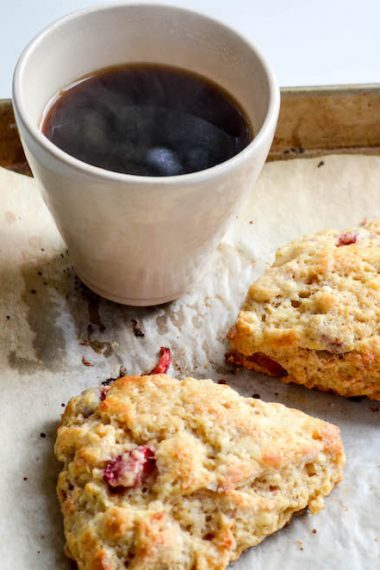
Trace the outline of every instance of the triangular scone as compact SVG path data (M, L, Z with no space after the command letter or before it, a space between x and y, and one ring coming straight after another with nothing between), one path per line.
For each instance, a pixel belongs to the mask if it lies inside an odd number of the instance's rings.
M380 220L365 223L359 228L343 232L327 231L302 237L277 251L275 263L250 288L245 302L235 325L229 332L230 351L227 355L228 361L262 373L280 377L285 382L293 382L325 391L331 391L344 396L365 396L380 401Z
M313 514L323 508L323 499L341 479L344 455L338 427L281 405L243 397L227 386L190 378L180 381L165 375L140 377L123 377L107 388L89 390L69 402L59 428L55 451L58 459L65 464L58 480L58 493L63 512L68 555L77 561L79 570L192 570L223 569L246 549L255 545L287 523L293 514L308 507Z

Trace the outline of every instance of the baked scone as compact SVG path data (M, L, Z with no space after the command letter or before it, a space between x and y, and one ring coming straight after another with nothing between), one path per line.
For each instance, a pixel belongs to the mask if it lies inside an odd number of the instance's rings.
M278 250L274 264L251 286L237 321L228 334L230 352L226 354L228 361L262 373L280 377L284 382L292 382L346 396L367 396L375 400L380 400L380 220L364 223L361 227L343 232L335 231L325 231L303 237Z
M342 478L344 452L337 427L284 406L243 397L227 386L190 378L180 381L165 375L119 378L108 388L87 390L69 402L59 427L55 450L58 459L65 464L58 480L58 494L63 513L68 555L76 560L80 570L192 570L223 569L244 550L255 545L287 523L292 515L308 507L313 514L323 508L323 499Z

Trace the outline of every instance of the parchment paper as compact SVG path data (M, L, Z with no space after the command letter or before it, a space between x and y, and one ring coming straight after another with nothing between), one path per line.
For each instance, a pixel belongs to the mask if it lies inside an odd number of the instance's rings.
M343 228L380 214L380 157L329 156L324 158L296 160L268 164L228 234L217 250L207 272L194 291L170 305L142 310L123 307L100 299L86 289L75 279L65 247L32 179L1 170L0 175L0 467L0 570L67 570L71 564L64 558L61 517L55 495L55 483L58 467L52 452L56 427L64 405L72 395L111 376L116 376L123 365L129 373L139 373L153 368L160 345L170 346L174 359L173 374L224 379L244 395L258 394L265 401L278 401L338 424L341 428L347 454L345 480L326 501L326 509L317 516L304 515L256 548L249 551L234 566L234 570L304 570L370 570L380 568L380 404L366 399L356 402L294 386L286 386L275 380L240 371L235 374L224 363L225 333L235 318L248 286L272 259L275 248L302 233L325 228ZM132 318L136 321L145 336L134 336Z

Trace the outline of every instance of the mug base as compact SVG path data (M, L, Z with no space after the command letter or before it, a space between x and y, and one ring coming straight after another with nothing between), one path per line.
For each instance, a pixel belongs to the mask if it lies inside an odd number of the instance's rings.
M141 298L132 298L116 295L111 292L98 287L88 280L79 272L74 268L76 274L83 283L85 285L95 293L103 298L119 304L137 307L146 307L159 305L171 302L176 300L186 292L181 292L163 297Z

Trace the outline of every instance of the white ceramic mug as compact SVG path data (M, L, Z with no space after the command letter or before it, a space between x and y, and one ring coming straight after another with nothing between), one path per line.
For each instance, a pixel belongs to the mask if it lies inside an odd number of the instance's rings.
M68 247L75 271L87 286L102 296L120 303L145 306L163 303L177 298L187 291L206 268L209 255L223 235L246 193L250 190L263 166L272 141L279 111L279 91L270 68L256 48L237 33L217 21L191 11L169 6L134 4L118 4L88 9L63 18L42 31L25 49L19 60L14 74L13 101L17 123L28 161L46 202ZM103 67L129 62L151 62L173 65L197 72L215 81L232 93L247 113L255 132L254 140L240 153L223 163L203 171L172 177L143 177L112 172L81 162L58 148L40 132L40 123L45 106L57 92L81 76Z

